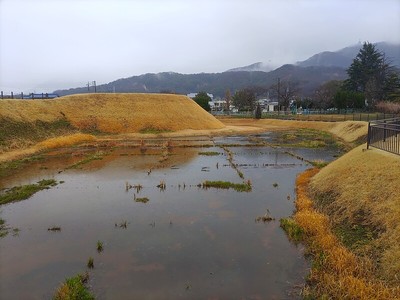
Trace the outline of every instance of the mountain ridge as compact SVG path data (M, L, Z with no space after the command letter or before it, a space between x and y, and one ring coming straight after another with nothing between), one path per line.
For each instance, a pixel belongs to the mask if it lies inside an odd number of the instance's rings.
M276 83L278 79L296 81L299 85L303 96L311 96L317 87L330 80L343 80L347 78L346 70L363 45L359 43L336 51L325 51L315 54L307 59L293 64L286 64L272 70L271 64L259 62L246 66L234 68L220 73L207 73L185 74L170 72L150 73L118 79L96 87L97 91L109 93L113 92L124 93L130 92L149 93L169 93L188 94L193 92L206 91L222 98L228 88L232 92L246 87L253 86L267 88ZM400 67L400 44L393 44L385 42L374 43L378 50L384 52L386 56L393 65ZM53 91L61 96L79 93L88 93L88 87L78 87Z

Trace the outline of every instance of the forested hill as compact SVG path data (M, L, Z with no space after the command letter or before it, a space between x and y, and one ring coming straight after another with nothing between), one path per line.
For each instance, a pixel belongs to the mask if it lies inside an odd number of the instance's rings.
M267 88L276 83L278 79L298 82L303 96L310 96L318 86L327 81L332 80L342 80L347 78L346 70L340 67L316 66L303 67L294 65L284 65L279 68L270 72L264 72L258 71L250 72L246 71L215 73L183 74L171 72L152 74L147 74L120 79L114 81L107 84L98 85L96 88L97 92L110 92L125 93L129 92L142 93L150 93L171 92L181 94L187 94L193 92L205 91L211 93L215 96L223 97L227 88L233 93L237 90L247 87L255 86L260 87ZM66 89L53 91L61 96L65 95L81 93L88 93L87 87ZM94 88L90 87L90 92L94 92Z

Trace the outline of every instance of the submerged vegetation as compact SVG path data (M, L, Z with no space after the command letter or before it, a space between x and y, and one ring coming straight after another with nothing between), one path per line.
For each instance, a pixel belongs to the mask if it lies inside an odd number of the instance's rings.
M33 156L24 158L0 163L0 178L3 177L7 176L18 170L22 169L32 162L35 162L44 160L44 156L42 155L35 155Z
M77 169L81 167L83 165L91 162L95 160L101 160L109 153L102 151L98 151L95 153L87 154L85 158L70 166L66 169Z
M48 189L51 187L55 186L59 183L53 179L43 179L35 184L31 184L19 186L16 186L1 193L0 196L0 205L3 204L9 203L14 201L18 201L27 199L37 192L41 190Z
M67 278L63 284L56 290L53 300L94 300L95 298L89 291L86 285L89 279L89 275L87 271L86 273L77 275L71 278Z

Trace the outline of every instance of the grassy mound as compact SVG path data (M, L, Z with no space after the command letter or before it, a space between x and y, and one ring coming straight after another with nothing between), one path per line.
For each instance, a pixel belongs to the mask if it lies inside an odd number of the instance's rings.
M370 257L375 261L379 276L392 283L399 285L400 281L400 236L400 199L398 189L400 185L400 157L377 149L365 150L365 144L356 148L324 168L311 180L310 189L319 209L329 215L343 243L359 255Z
M304 241L306 245L308 255L311 257L312 265L311 270L307 278L307 284L302 294L305 299L358 299L362 300L377 299L399 299L400 291L400 286L395 284L391 286L377 276L373 261L370 257L361 257L356 255L342 244L344 243L333 233L330 218L315 208L315 202L310 199L307 191L311 177L318 178L320 174L314 175L319 171L316 169L310 169L299 175L296 181L296 212L293 218L285 219L281 220L281 226L287 233L290 239L297 241Z
M225 126L186 96L157 94L79 94L48 100L0 100L0 120L11 120L15 122L33 123L37 122L52 123L58 120L63 120L78 130L97 131L112 133L128 133L133 132L152 133L190 129L196 130L205 129L219 129Z

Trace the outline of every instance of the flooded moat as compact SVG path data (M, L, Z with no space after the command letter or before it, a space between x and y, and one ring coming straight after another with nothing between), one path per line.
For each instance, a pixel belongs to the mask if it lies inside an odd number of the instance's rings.
M203 138L165 143L163 147L153 147L150 141L145 147L87 148L66 149L47 154L44 159L33 162L22 170L1 179L0 188L8 188L51 178L59 182L57 186L38 192L27 200L0 206L0 217L5 220L9 228L18 228L19 232L11 233L0 239L0 299L50 299L59 285L67 278L86 271L88 258L93 257L94 268L89 270L89 287L97 299L296 299L309 267L301 247L290 243L279 224L279 219L290 216L294 209L296 175L311 166L307 161L318 160L331 161L338 151L324 148L315 149L270 147L265 142L270 138L267 134L254 137L231 137ZM202 184L206 181L251 182L251 192L239 192L233 189L203 188ZM267 211L274 220L262 223L257 217L263 216ZM102 252L95 249L98 242L102 242Z

